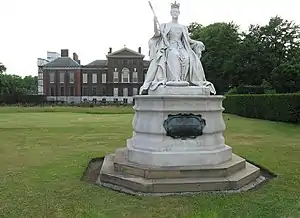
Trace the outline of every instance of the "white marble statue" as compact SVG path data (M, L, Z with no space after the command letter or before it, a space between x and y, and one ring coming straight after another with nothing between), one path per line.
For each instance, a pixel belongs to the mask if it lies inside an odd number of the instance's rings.
M154 36L149 40L150 58L150 65L143 85L140 90L140 94L143 94L149 90L155 90L160 85L167 85L169 84L175 86L189 85L209 87L211 94L217 94L212 83L206 80L204 71L200 60L202 52L206 49L204 45L201 41L192 40L189 36L187 27L178 23L178 18L180 14L180 9L179 11L180 4L175 2L171 4L171 11L172 21L168 23L159 24L156 16L154 13ZM151 3L149 3L152 9Z

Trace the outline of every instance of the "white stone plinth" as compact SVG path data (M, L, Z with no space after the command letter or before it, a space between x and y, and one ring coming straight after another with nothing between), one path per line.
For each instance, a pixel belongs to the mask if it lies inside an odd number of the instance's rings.
M206 151L200 151L202 150L194 151L187 151L175 152L171 151L165 152L155 152L151 151L139 150L132 148L128 147L128 157L131 162L138 163L143 165L154 166L161 166L165 167L176 166L178 167L183 166L205 166L209 165L209 166L218 164L223 163L231 159L232 155L232 151L231 147L225 145L221 148L216 150Z
M200 95L182 94L180 90L186 93L200 90L190 86L189 92L187 87L167 87L167 89L163 87L158 87L157 92L164 90L169 90L173 88L181 94L175 95L160 95L156 94L142 95L135 96L135 113L133 121L133 137L127 140L128 156L128 160L132 162L144 165L167 166L181 166L204 165L216 165L227 161L231 159L232 153L231 148L225 144L223 133L225 130L225 125L222 114L223 110L222 104L223 96ZM196 115L200 114L206 122L202 135L194 139L174 139L166 135L166 132L163 126L164 121L170 114L174 115L180 113L192 113Z

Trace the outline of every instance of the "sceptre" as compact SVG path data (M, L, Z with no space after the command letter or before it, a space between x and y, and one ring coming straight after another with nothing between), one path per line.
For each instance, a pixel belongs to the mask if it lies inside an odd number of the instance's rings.
M154 16L157 17L154 10L152 5L150 1L148 1L150 7L152 11ZM157 21L157 22L160 27L159 21L158 23L158 19Z
M150 1L148 1L150 7L152 11L154 16L157 17L154 10L152 5ZM168 45L168 42L164 35L162 34L163 39L166 45ZM156 18L157 25L158 23L158 27L160 31L161 32L162 32L161 29L161 27L159 22Z

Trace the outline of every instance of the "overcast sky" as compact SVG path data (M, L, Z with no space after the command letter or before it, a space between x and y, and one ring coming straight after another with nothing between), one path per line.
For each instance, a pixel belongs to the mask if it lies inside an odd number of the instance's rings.
M54 51L58 52L62 49L69 49L70 56L74 51L78 54L82 64L87 64L96 59L104 59L110 46L115 51L125 46L137 51L138 47L142 46L142 51L148 59L148 40L153 34L153 16L147 0L53 0L49 1L41 0L0 0L0 60L7 68L7 73L22 75L37 75L37 66L36 62L38 57L46 58L46 51ZM233 21L245 30L251 24L266 24L271 16L280 15L283 19L293 20L300 25L300 0L253 0L249 1L233 0L180 0L181 10L180 23L187 25L192 22L196 22L206 25L216 22L225 21ZM169 13L171 0L151 0L152 4L156 12L159 22L167 22L171 19Z

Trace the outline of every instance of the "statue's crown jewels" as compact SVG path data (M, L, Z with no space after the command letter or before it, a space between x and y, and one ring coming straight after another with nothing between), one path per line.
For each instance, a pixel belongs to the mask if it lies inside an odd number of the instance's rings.
M179 9L180 7L180 3L177 3L176 1L173 3L171 3L171 9L175 8Z

